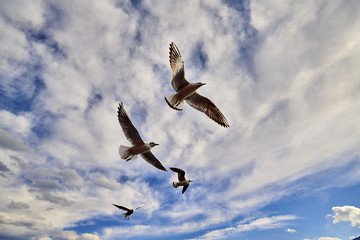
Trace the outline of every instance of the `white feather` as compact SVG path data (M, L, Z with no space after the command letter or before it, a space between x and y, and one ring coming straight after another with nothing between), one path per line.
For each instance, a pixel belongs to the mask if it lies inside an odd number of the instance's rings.
M137 155L131 155L129 151L130 147L124 146L125 145L120 145L119 150L119 155L120 155L122 159L124 159L128 161L131 160L135 160L137 157Z

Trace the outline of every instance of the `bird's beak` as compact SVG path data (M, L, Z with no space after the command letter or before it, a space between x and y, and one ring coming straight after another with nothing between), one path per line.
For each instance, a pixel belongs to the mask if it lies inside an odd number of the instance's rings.
M154 143L154 146L156 146L160 144Z
M201 85L206 85L206 83L201 83Z

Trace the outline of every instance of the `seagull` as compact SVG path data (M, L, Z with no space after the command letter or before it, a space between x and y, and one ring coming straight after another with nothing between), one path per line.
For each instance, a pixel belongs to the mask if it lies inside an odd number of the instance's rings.
M170 66L173 72L171 82L173 89L177 92L174 94L169 94L165 96L165 100L168 105L172 108L179 111L184 109L184 100L192 107L206 114L210 118L216 122L220 125L224 127L230 127L230 126L224 115L220 111L211 100L197 93L196 90L207 83L200 82L194 83L190 83L185 79L184 64L180 52L176 45L172 42L169 49L170 50L169 55Z
M194 181L190 180L186 180L185 177L185 173L182 169L171 167L170 169L173 171L178 173L178 178L179 182L173 182L174 189L175 188L177 188L179 186L183 186L182 195L186 191L191 181L192 182Z
M127 161L136 159L138 154L139 154L143 157L145 161L157 168L164 171L167 171L165 167L161 163L150 151L153 147L159 145L159 144L153 142L145 143L140 136L137 130L132 123L127 114L124 108L123 103L119 103L118 112L118 119L121 127L126 137L133 146L131 147L120 145L119 149L119 153L122 159Z
M129 217L133 214L135 210L139 209L141 206L138 207L134 209L129 209L123 206L118 205L114 204L112 204L116 207L125 211L128 211L122 214L122 215L125 219L129 220Z

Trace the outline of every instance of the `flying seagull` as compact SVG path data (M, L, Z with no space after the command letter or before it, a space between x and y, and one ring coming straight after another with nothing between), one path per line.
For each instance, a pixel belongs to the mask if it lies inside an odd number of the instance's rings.
M119 153L122 159L124 159L127 161L136 159L138 154L139 154L149 163L160 170L167 171L165 167L161 163L150 151L153 147L159 144L153 142L145 143L140 136L137 130L132 123L127 114L124 108L123 103L120 103L118 109L118 119L121 127L126 137L133 146L131 147L120 145L119 149Z
M186 191L191 181L192 182L194 181L190 180L186 180L185 177L185 173L182 169L171 167L170 169L173 171L178 173L178 178L179 182L173 182L174 189L180 186L183 186L182 195Z
M118 205L114 204L112 204L116 207L125 211L128 211L122 214L122 215L125 219L129 220L129 217L133 214L135 210L139 209L141 206L138 207L134 209L129 209L123 206Z
M197 93L196 90L206 84L201 82L195 83L190 83L185 79L184 63L181 56L180 52L176 45L172 42L169 49L170 49L169 56L170 66L173 72L171 82L173 89L177 92L174 94L169 94L165 96L165 100L170 107L176 110L183 110L184 106L184 100L191 106L196 109L206 114L210 118L216 122L220 125L224 127L230 127L230 126L224 115L220 111L211 100Z

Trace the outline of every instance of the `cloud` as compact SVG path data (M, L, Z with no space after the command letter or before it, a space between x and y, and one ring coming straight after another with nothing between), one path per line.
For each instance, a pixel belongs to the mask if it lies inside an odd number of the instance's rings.
M286 231L284 232L295 233L297 232L295 231L297 230L288 228L284 230Z
M106 188L112 190L119 189L121 185L120 183L114 180L107 179L106 177L102 176L95 178L93 182L95 185Z
M4 129L8 129L20 134L25 134L23 135L29 134L30 130L32 126L32 121L33 117L32 114L27 113L23 114L16 115L8 111L2 110L0 112L0 117L2 118L2 122L0 123L0 127Z
M8 203L1 211L12 220L2 224L13 226L7 234L20 238L14 226L29 234L22 239L54 237L72 239L91 237L60 229L75 227L87 219L115 216L119 212L111 206L112 202L136 207L146 201L134 226L105 227L98 225L97 230L104 228L104 238L114 239L120 233L131 238L134 231L138 237L148 234L195 233L201 237L219 238L255 230L282 228L298 217L287 215L250 219L232 226L224 226L229 222L259 211L265 206L302 189L338 185L338 179L346 179L343 184L358 182L360 174L358 163L354 164L351 176L340 170L324 185L312 182L307 185L300 180L327 170L341 169L351 162L357 162L360 143L359 112L359 46L357 37L359 22L356 4L351 2L302 3L281 1L274 5L256 1L224 4L224 1L167 2L157 1L110 1L65 1L61 3L38 1L30 4L25 1L1 2L0 13L1 38L0 51L0 108L0 146L6 151L1 151L0 169L2 174L14 173L0 184L3 191L1 202ZM185 65L187 78L192 82L203 81L208 83L197 92L212 99L230 122L231 129L222 129L204 115L186 105L184 111L176 112L169 108L163 100L164 95L173 92L170 81L171 73L168 60L168 46L173 40L180 49ZM161 143L153 152L166 166L178 166L186 169L187 176L195 181L182 197L173 189L171 183L173 175L159 172L140 158L127 162L120 159L117 152L119 144L129 144L117 122L116 109L119 101L123 101L130 117L144 139ZM26 219L37 214L36 225L30 225L27 221L20 223L14 219ZM12 216L14 208L25 207L21 202L29 205L21 215Z
M27 209L29 208L29 204L28 204L24 202L16 202L12 200L10 204L6 206L11 209Z
M10 170L5 164L0 161L0 171L3 172L10 172Z
M322 237L318 238L318 240L341 240L341 239L334 237Z
M288 224L289 221L297 219L297 217L292 215L278 215L280 216L265 217L263 218L253 219L249 221L247 220L241 223L235 227L231 227L227 228L214 230L207 233L195 239L224 239L228 238L233 235L243 232L257 230L262 230L278 228L282 227Z
M79 189L83 186L84 182L84 181L82 178L75 170L71 169L56 169L53 174L60 178L67 187L71 189L71 188L75 188Z
M13 137L7 134L4 130L0 129L0 147L5 148L3 149L8 149L16 151L30 152L31 151L29 147L24 144L20 139L16 138Z
M349 222L350 222L353 227L355 227L360 228L360 209L356 207L352 206L345 206L339 207L337 206L332 208L335 214L335 216L332 216L334 220L333 219L333 223L337 223L342 221Z

